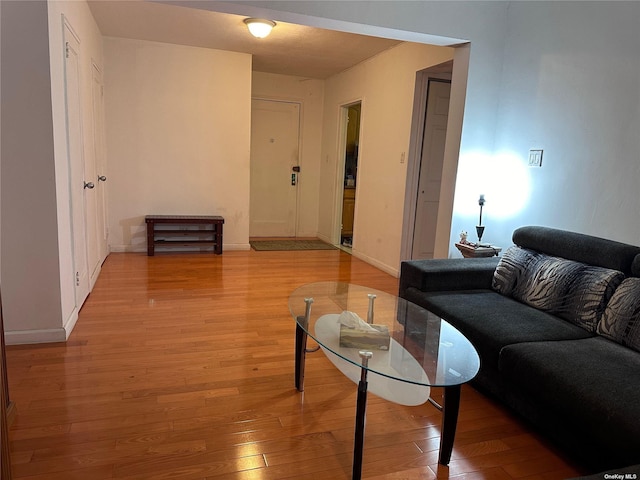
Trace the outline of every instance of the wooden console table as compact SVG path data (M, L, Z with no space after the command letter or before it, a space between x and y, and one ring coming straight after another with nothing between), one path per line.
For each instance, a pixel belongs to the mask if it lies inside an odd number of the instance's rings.
M160 215L146 215L145 220L147 227L147 256L154 256L156 246L184 246L213 247L214 254L222 254L224 217L218 216ZM185 226L188 228L180 228Z

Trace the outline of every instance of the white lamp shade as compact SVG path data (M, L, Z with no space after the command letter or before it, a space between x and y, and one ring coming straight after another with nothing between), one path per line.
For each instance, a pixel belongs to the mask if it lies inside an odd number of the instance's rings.
M276 25L274 21L268 20L252 18L248 18L244 20L244 22L252 35L258 38L264 38L269 35L273 27Z

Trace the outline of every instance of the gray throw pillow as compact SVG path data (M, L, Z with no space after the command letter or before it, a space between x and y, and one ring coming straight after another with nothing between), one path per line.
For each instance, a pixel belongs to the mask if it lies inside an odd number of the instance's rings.
M503 254L494 273L492 288L499 293L512 298L514 291L527 282L527 278L536 267L543 254L527 249L516 246L511 246Z
M594 332L614 291L624 278L624 274L618 271L590 265L544 254L515 246L508 249L502 257L494 274L493 287L498 292L538 309L558 316L590 332Z
M597 327L597 333L628 347L640 352L640 278L631 277L624 280L616 290L613 295L606 308L603 316Z

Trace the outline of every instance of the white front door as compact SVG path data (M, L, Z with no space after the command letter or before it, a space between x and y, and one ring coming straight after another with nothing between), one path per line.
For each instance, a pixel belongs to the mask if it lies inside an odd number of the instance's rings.
M250 173L250 237L292 237L296 235L297 213L297 193L300 176L293 168L299 166L299 139L300 107L299 103L252 99Z
M64 37L66 53L65 70L65 85L67 128L68 158L70 182L71 212L73 243L75 295L76 307L80 309L89 292L89 279L85 215L85 190L85 181L81 107L80 76L80 64L79 60L80 48L79 41L69 26L65 22Z
M435 238L443 164L449 106L450 90L450 82L431 79L428 85L428 95L419 179L412 253L412 259L426 259L433 258L435 243Z

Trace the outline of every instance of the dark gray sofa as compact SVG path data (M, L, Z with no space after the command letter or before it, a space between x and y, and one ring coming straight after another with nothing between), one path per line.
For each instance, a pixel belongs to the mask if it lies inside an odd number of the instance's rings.
M590 470L597 471L640 464L640 277L640 247L562 230L533 226L517 229L513 235L514 245L499 258L426 260L402 262L398 295L435 313L460 330L475 345L481 360L480 372L471 383L477 388L501 400ZM417 323L404 326L410 334L419 336L424 326Z

